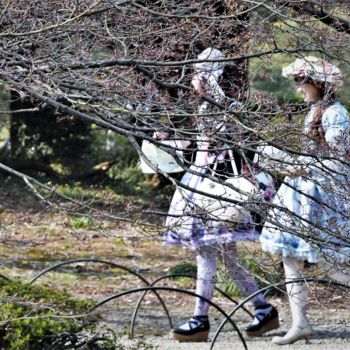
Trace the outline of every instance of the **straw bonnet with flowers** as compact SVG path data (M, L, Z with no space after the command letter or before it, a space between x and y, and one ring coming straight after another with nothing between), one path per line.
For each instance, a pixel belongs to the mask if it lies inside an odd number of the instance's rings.
M339 68L332 64L320 58L312 56L308 56L304 58L299 58L294 62L283 68L282 73L284 77L301 79L310 80L314 82L322 82L327 83L335 87L341 86L343 82L343 77L342 73Z

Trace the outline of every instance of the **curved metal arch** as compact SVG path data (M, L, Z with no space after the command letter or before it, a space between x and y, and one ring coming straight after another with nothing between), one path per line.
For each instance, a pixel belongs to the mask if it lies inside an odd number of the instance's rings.
M12 280L8 277L2 274L0 274L0 278L1 278L7 281L11 282Z
M95 258L83 258L79 259L72 259L59 262L46 268L32 278L28 283L29 284L33 284L34 282L45 274L62 266L81 262L87 262L100 263L112 266L126 271L134 275L148 285L150 284L143 276L124 266L113 262L101 259Z
M152 285L140 274L122 265L109 261L101 259L93 258L82 258L80 259L74 259L68 260L54 264L43 270L32 278L28 283L30 285L47 273L58 268L59 267L75 263L84 262L100 263L112 266L123 270L137 277L148 286ZM157 292L155 290L154 292L162 306L165 312L171 329L172 323L170 315L168 310L164 302Z
M243 336L236 324L231 318L230 316L226 314L224 310L210 300L205 298L193 292L183 289L171 287L165 287L149 286L147 287L137 288L118 293L107 298L99 302L94 306L90 309L93 311L99 307L110 301L120 297L126 295L138 292L153 290L175 291L193 296L199 298L203 300L212 306L221 313L225 317L225 321L229 321L237 333L245 349L248 350L247 345ZM237 304L240 305L241 303Z
M130 328L130 337L133 338L134 336L134 331L136 320L137 315L142 302L146 295L148 291L144 291L144 292L139 299L135 307L132 317ZM153 286L161 280L176 277L187 277L196 279L197 278L195 275L183 274L174 274L170 275L165 275L158 278L149 285ZM215 286L215 290L222 294L225 297L238 306L238 302L231 298L231 297L221 290ZM247 309L243 306L242 305L242 309L247 313L254 319L254 315Z
M308 278L300 278L290 281L285 281L280 283L267 286L257 291L241 301L229 314L230 319L236 312L238 310L245 304L259 294L269 291L271 289L278 289L283 286L288 284L302 282L313 282L321 284L329 285L333 285L337 287L342 288L350 289L350 286L348 286L338 282L326 279ZM210 350L212 350L215 344L217 338L228 319L224 319L217 329L215 334L211 342Z

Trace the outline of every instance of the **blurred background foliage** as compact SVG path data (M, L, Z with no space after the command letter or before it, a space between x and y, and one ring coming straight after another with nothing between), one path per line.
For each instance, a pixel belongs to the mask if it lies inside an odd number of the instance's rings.
M302 97L296 90L294 82L282 76L282 68L292 62L297 58L302 58L300 54L292 55L288 53L284 54L280 53L272 53L271 55L254 58L249 60L249 70L250 94L259 93L263 93L268 96L275 96L280 103L293 103L302 101ZM264 42L253 45L254 53L271 50L275 47L287 47L290 49L296 48L301 42L309 40L307 35L303 31L303 26L297 26L296 22L288 20L282 21L272 21L271 26L273 35L270 39ZM348 64L332 58L331 62L339 67L342 71L344 75L344 85L339 89L337 94L340 100L346 107L350 107L350 72ZM330 59L321 55L317 51L308 53L308 56L316 56L330 61ZM322 29L328 27L319 21L314 21L313 25ZM332 48L322 47L323 50L332 53L337 47ZM350 57L350 53L345 53L343 59L347 61ZM335 11L340 17L344 14L339 14ZM290 28L295 28L292 32ZM319 48L315 46L316 51Z
M24 145L25 154L15 155L22 159L28 158L32 163L35 158L43 160L47 167L43 166L44 173L40 173L40 165L36 170L38 175L48 175L47 169L52 170L51 175L64 178L79 178L89 174L94 175L98 173L90 170L97 164L107 163L108 170L103 173L110 180L118 182L120 191L124 193L141 193L145 188L144 183L155 185L152 178L141 173L138 166L139 161L137 153L125 137L67 116L57 114L55 110L44 110L41 116L46 118L33 118L31 123L26 123L26 129L30 125L31 130L18 128L17 136ZM297 103L302 101L301 95L297 93L294 82L281 76L282 67L301 56L287 54L273 53L269 55L265 55L249 60L249 81L248 100L256 95L260 95L276 101L280 104ZM290 27L297 26L296 22L286 21L280 21L270 18L270 29L273 36L262 43L258 42L252 44L254 53L271 50L276 46L294 48L305 38L301 27L296 31L290 31ZM7 159L10 133L9 94L5 86L0 86L0 157L3 161ZM350 73L347 65L340 62L335 62L343 70L345 78L345 85L338 91L339 99L346 107L350 107ZM44 135L41 129L36 127L40 122L46 125ZM96 59L100 59L105 56L103 51L96 54ZM322 27L326 25L315 21L315 25ZM298 37L291 37L291 33L298 33ZM33 140L28 140L28 135L34 135ZM309 55L319 56L316 52ZM36 129L41 130L41 134L37 133ZM20 117L14 115L14 119ZM107 47L106 52L111 50ZM26 162L24 168L28 167Z

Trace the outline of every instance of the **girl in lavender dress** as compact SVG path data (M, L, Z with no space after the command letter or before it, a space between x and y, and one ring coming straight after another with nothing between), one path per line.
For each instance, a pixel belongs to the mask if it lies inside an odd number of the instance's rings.
M349 173L348 152L350 124L347 111L335 98L335 91L342 81L341 70L326 61L313 57L307 57L303 59L298 59L292 64L283 69L283 76L294 78L305 101L311 105L310 111L306 117L304 130L305 140L301 151L305 155L298 158L295 166L285 165L285 172L287 176L278 191L273 201L274 207L270 211L260 238L262 249L272 254L282 254L286 281L292 281L296 278L302 278L298 261L328 265L328 271L331 277L343 283L349 283L349 276L336 269L336 262L343 263L350 260L350 230L348 200L349 192ZM308 339L312 332L312 328L306 316L305 309L307 298L307 287L304 282L286 284L292 315L292 326L284 337L273 337L273 343L281 345L289 344L301 339Z
M260 289L251 274L245 269L237 253L236 241L255 240L259 234L252 223L252 219L249 212L244 218L240 226L220 224L216 221L196 214L195 202L198 194L178 187L172 199L166 223L167 231L165 235L165 243L187 246L196 250L196 257L198 270L197 277L196 293L210 300L213 295L217 270L216 260L218 255L222 256L228 276L232 278L241 291L245 298ZM229 133L225 120L215 120L202 116L195 121L199 131L195 161L191 168L198 175L187 172L180 182L196 190L203 179L203 175L211 172L215 162L218 166L216 174L220 173L220 179L224 180L226 174L232 174L227 150L221 151L208 151L208 149L225 149L225 145L213 147L211 135L222 135L224 139ZM197 297L193 317L182 325L173 329L171 333L172 337L179 341L207 341L209 329L208 313L210 305ZM191 83L199 94L205 94L220 102L225 98L225 94L218 83L220 77L223 73L224 67L223 62L204 62L195 64L196 74ZM255 307L255 319L246 329L247 336L257 336L279 327L277 310L267 302L263 294L259 294L252 300ZM208 48L199 55L198 59L219 60L223 58L223 54L217 49ZM269 182L264 194L266 199L270 199L273 194L273 188ZM209 107L209 103L205 102L199 108L199 113L205 113Z

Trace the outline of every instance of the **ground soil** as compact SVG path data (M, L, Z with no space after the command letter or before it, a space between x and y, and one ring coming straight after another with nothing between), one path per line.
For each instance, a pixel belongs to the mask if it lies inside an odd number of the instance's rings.
M0 273L13 279L28 281L43 269L61 261L92 258L112 261L136 272L151 282L166 274L170 268L181 262L194 262L193 252L177 248L166 248L162 245L160 232L152 227L140 229L140 225L135 222L112 219L102 215L92 216L92 220L80 225L79 216L65 210L54 210L46 208L31 192L24 190L15 193L4 182L0 190ZM301 342L286 346L285 349L330 350L350 349L350 302L349 291L345 291L329 286L310 285L311 296L308 311L315 330L310 344L305 345ZM93 299L99 301L121 291L144 286L142 281L127 271L101 264L82 261L51 272L34 283L49 285L57 289L66 289L77 297ZM170 326L164 312L155 296L150 292L143 302L135 324L135 337L143 337L144 341L161 350L210 349L211 342L197 344L176 342L168 338ZM124 296L99 308L102 315L101 324L106 324L120 334L126 345L130 340L126 337L130 332L130 323L134 309L140 295L135 293ZM274 349L281 348L271 344L271 336L283 334L288 328L291 321L286 297L282 294L269 297L271 301L280 311L281 328L259 338L246 338L248 349ZM168 307L174 325L180 324L192 315L193 298L180 293L168 292L161 292L161 296ZM244 348L237 334L229 326L225 326L214 345L214 349L233 350ZM194 290L194 282L190 279L168 279L157 284L160 285ZM223 318L221 314L213 310L211 314L211 339ZM250 320L250 316L240 310L233 318L241 330ZM213 301L219 305L227 312L233 309L233 304L216 293ZM124 212L114 213L129 219L129 213L124 205ZM68 203L62 203L64 208L70 208ZM159 200L155 197L152 204Z

